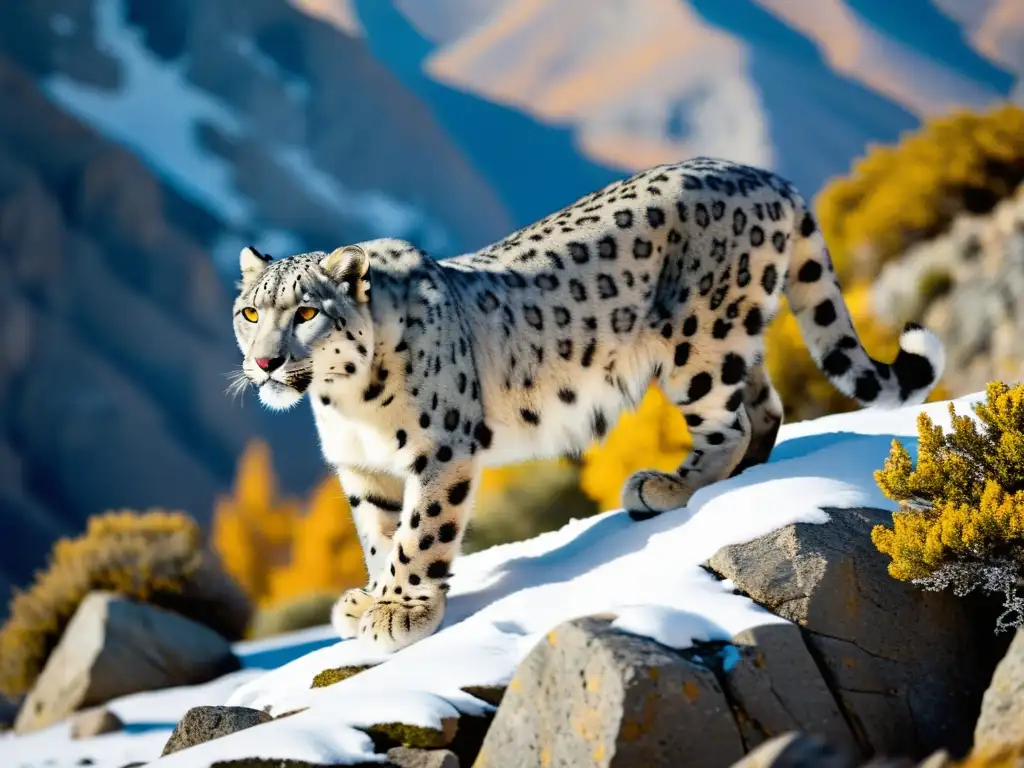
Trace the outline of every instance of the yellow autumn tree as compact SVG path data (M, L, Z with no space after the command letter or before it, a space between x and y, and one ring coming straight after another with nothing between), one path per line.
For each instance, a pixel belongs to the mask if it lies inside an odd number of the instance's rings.
M622 484L635 470L645 469L674 470L685 457L690 447L689 433L683 416L658 387L652 386L645 395L636 411L623 414L602 445L592 447L586 452L580 480L583 491L596 501L602 510L619 509Z
M226 569L261 608L324 590L337 592L366 582L363 557L348 504L335 477L327 477L318 484L305 501L279 496L269 448L263 441L253 441L240 457L232 495L218 500L213 515L212 541Z
M349 506L337 477L329 476L320 482L311 494L304 515L294 521L289 562L273 568L270 574L267 601L271 603L301 597L311 592L324 591L338 591L366 583L367 577L363 554Z
M280 499L269 446L260 439L248 445L239 459L234 486L231 495L217 500L214 507L211 536L213 546L219 554L226 570L256 603L262 603L269 591L269 580L272 569L288 561L294 525L300 513L301 502L290 498Z

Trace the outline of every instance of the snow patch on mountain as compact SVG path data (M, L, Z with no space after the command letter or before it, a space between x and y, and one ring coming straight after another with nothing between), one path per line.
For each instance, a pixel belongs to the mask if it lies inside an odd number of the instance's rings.
M233 165L201 143L202 127L212 128L221 135L242 142L250 132L248 124L232 108L187 80L185 60L162 61L145 46L141 34L123 21L122 0L94 0L96 46L119 62L120 86L112 91L81 83L59 72L45 79L40 84L51 98L110 138L132 149L180 192L216 214L227 227L213 251L218 267L232 278L237 270L237 252L232 246L245 239L240 233L260 232L258 245L268 249L265 238L300 251L295 240L265 225L254 202L238 189ZM279 145L269 148L278 165L292 176L296 185L345 218L361 223L375 236L401 237L416 233L425 247L444 250L447 239L445 230L416 207L379 191L353 191L336 178L320 170L303 147ZM309 84L286 72L248 40L236 37L226 40L258 68L282 82L291 99L301 101L308 97Z

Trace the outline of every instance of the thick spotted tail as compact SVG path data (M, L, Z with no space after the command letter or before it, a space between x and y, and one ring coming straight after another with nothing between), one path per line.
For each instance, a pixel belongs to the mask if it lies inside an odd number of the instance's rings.
M895 407L923 402L942 375L945 359L942 343L934 333L916 324L906 324L899 339L900 350L894 362L889 364L872 359L862 345L854 327L836 277L826 244L810 210L798 211L799 225L791 253L786 294L800 327L802 336L815 362L837 390L865 406Z

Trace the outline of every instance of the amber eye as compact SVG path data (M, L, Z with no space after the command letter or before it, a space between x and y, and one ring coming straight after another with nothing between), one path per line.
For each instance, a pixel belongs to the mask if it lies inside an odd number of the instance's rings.
M316 308L308 306L303 306L298 308L296 315L297 322L306 322L314 318L319 312Z
M242 315L248 322L254 323L258 321L259 315L258 311L252 307L245 307L242 311Z

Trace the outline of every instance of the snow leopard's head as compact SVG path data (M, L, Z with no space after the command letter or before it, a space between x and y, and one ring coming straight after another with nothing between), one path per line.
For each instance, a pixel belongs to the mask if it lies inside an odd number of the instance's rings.
M357 375L369 367L372 336L368 308L370 289L368 277L369 259L366 251L358 245L349 245L331 251L299 254L275 261L250 246L240 251L241 277L233 310L233 324L237 343L244 357L233 387L239 391L249 384L257 387L261 403L274 410L289 409L300 401L313 380L313 353L330 343L333 353L331 375L342 377Z

